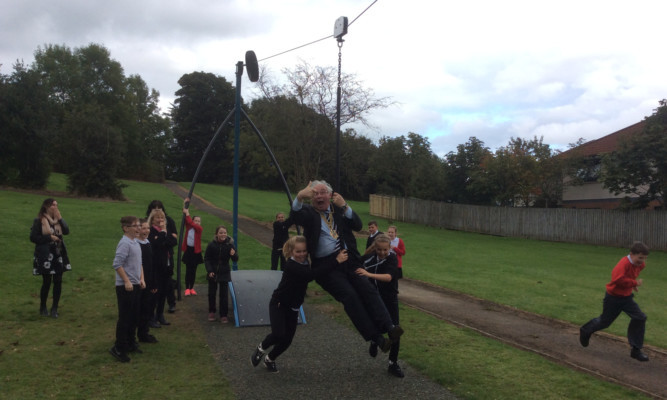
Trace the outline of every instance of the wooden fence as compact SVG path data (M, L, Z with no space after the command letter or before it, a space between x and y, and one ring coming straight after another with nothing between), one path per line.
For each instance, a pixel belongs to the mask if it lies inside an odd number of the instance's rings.
M652 249L659 250L667 250L667 211L627 211L587 209L568 209L516 208L464 205L378 195L371 195L369 209L371 215L392 220L420 224L448 229L503 236L620 247L628 247L634 241L642 241Z

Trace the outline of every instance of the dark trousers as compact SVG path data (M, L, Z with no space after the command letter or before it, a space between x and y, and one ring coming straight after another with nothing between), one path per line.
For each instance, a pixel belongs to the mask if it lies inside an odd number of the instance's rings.
M317 283L343 305L346 313L358 331L366 341L371 340L376 341L381 334L389 331L393 326L390 314L383 302L376 287L365 277L355 274L356 267L348 261L337 266L329 272L316 278ZM335 255L313 260L313 269L317 276L317 268L325 263L335 262Z
M59 299L61 295L62 287L62 279L63 275L62 272L51 275L47 273L42 274L43 281L40 292L40 309L45 309L51 284L53 281L53 300L52 307L57 308L59 303Z
M194 285L196 278L196 273L198 265L199 264L193 263L195 264L187 264L186 262L185 284L186 289L192 289Z
M391 317L392 321L394 325L400 325L399 316L399 305L397 295L387 296L381 297ZM398 341L392 342L388 357L390 361L397 362L398 358L398 354L400 349L400 337Z
M127 291L124 286L116 286L116 292L118 307L118 320L116 326L116 340L115 345L119 352L128 352L133 344L136 343L135 334L139 317L141 289L139 285L133 285L133 291Z
M155 307L156 295L155 293L151 293L149 289L142 289L140 297L140 314L139 319L137 325L137 335L139 339L144 339L148 337L149 331L149 322L153 317L153 311Z
M273 249L271 255L271 270L277 270L278 266L279 261L280 263L280 269L282 270L286 261L282 254L282 249Z
M222 282L218 282L212 279L209 279L208 286L209 313L216 313L216 298L218 286L220 291L219 304L219 313L220 317L226 317L228 313L228 282L224 281Z
M169 293L170 291L173 298L173 291L171 281L172 281L171 276L163 273L158 278L158 290L156 296L155 317L158 318L164 315L165 302L168 300Z
M629 344L635 348L641 349L643 345L645 330L645 324L647 317L641 310L634 300L632 295L625 297L618 297L605 293L603 304L603 310L600 316L592 319L587 323L581 327L582 331L590 335L595 332L609 327L620 314L621 312L625 312L631 319L628 327L627 334Z
M272 299L269 305L269 311L271 327L271 333L262 341L261 346L265 350L272 346L272 350L268 353L269 359L274 360L286 350L291 344L296 331L298 320L298 311L295 311L288 307L282 306Z

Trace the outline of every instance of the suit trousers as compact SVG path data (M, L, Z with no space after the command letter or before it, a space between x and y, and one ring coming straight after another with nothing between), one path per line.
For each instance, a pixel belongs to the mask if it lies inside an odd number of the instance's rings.
M314 259L312 265L318 284L344 306L344 310L358 331L366 341L377 340L379 335L387 332L393 328L392 319L383 302L376 287L366 278L355 273L356 267L349 261L338 265L333 269L322 275L318 276L317 269L325 263L335 262L335 254L319 259Z

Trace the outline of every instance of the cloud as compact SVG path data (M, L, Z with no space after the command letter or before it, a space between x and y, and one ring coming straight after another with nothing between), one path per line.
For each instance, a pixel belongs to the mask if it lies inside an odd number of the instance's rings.
M530 138L544 136L545 142L561 148L581 137L590 141L630 125L650 114L660 99L667 97L667 54L661 50L667 2L655 0L630 3L618 0L562 1L554 4L527 0L452 2L413 0L408 3L392 0L378 1L362 13L373 1L253 0L131 1L94 2L83 0L61 2L30 0L7 0L0 15L0 35L5 38L0 45L0 73L9 74L16 58L31 63L34 50L46 44L64 44L72 48L98 43L108 48L113 58L120 62L127 74L138 74L161 94L161 106L167 112L182 75L195 71L213 72L234 83L236 62L242 61L246 50L255 50L261 65L277 73L304 60L312 65L337 66L340 50L343 72L354 74L379 96L389 96L399 104L389 109L376 111L368 118L379 130L354 127L371 138L417 133L428 137L436 154L444 155L475 135L493 149L506 144L511 137ZM335 20L344 14L351 23L341 49L331 36ZM252 99L252 84L243 78L244 99ZM279 53L321 38L328 39L272 58Z

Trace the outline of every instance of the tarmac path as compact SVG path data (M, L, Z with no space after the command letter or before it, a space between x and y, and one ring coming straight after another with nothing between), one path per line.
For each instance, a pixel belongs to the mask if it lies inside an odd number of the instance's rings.
M402 304L412 307L459 326L467 328L520 349L533 352L558 363L608 381L631 388L656 399L667 399L667 350L646 345L644 351L650 358L650 362L639 362L629 357L630 349L625 338L612 335L603 332L594 334L588 348L582 348L578 339L578 327L570 323L551 319L422 282L409 279L401 279L399 299ZM238 216L238 230L269 246L273 237L271 225ZM218 208L203 200L196 197L191 201L194 206L227 221L232 221L232 213ZM168 188L181 197L185 197L188 191L176 184L167 184Z

